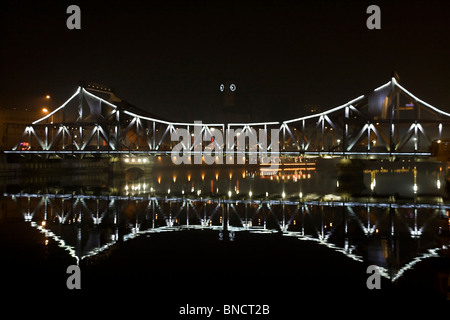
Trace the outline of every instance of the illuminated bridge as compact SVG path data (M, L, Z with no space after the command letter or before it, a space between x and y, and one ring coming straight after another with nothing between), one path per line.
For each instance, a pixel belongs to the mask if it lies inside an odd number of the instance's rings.
M393 158L402 156L425 157L434 156L446 146L444 137L450 137L450 114L424 102L406 89L393 77L390 81L372 91L326 111L280 122L238 123L193 123L173 122L161 119L127 104L117 98L112 90L95 85L81 85L71 97L59 107L41 118L26 126L15 147L4 153L26 156L36 155L44 158L133 156L170 153L174 146L181 143L184 149L196 154L209 147L217 155L242 155L244 159L253 153L260 154L264 151L272 156L299 157ZM223 133L232 129L234 133L229 140L218 139L219 135L229 137ZM179 138L177 129L185 129L190 139ZM245 148L238 148L240 135L244 137ZM266 138L265 146L258 139L263 133Z

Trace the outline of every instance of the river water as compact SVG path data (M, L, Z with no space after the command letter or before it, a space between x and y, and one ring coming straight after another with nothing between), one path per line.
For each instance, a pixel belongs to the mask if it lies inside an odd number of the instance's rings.
M268 175L264 167L245 165L194 165L174 166L167 157L129 159L121 164L127 172L124 176L115 177L103 170L87 170L56 175L25 175L4 179L0 208L0 239L1 261L10 289L21 292L37 289L60 294L75 294L66 285L66 266L76 264L82 269L82 289L77 292L77 296L148 289L146 296L154 308L165 303L175 315L178 306L187 303L241 303L267 303L280 312L297 310L296 305L274 303L280 295L304 298L320 295L336 297L344 290L351 292L350 297L375 297L388 298L397 295L445 299L447 295L450 202L445 177L447 163L406 161L363 161L343 174L337 168L338 162L330 160L311 160L284 164L275 175ZM381 276L381 289L368 290L366 283L368 265L375 265ZM198 287L202 293L194 297L189 292Z

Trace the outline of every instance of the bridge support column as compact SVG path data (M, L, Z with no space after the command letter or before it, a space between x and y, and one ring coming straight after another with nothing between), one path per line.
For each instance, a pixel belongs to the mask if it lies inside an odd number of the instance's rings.
M357 194L361 192L365 188L364 183L364 175L363 171L365 166L361 160L352 160L347 158L343 158L336 164L337 174L337 191L340 192L353 194Z

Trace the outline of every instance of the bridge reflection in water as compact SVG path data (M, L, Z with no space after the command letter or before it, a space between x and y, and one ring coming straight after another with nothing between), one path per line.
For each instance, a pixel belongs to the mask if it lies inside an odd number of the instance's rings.
M283 236L316 242L357 261L378 265L383 276L394 281L421 260L438 256L440 250L447 249L449 244L448 236L450 204L434 201L393 203L387 199L361 198L346 202L336 196L319 197L309 194L300 195L295 199L282 195L280 199L256 198L249 194L239 199L227 197L175 196L155 196L148 193L130 196L110 195L43 194L33 193L4 193L4 199L15 204L25 220L68 251L80 263L94 263L98 259L105 259L120 243L142 235L164 232L181 232L192 229L216 229L218 239L225 241L237 241L240 232L259 233L278 233Z

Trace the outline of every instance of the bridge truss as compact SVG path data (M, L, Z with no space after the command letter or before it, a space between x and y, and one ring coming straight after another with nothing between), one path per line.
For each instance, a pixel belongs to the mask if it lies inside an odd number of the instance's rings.
M172 141L171 136L177 137L177 129L185 129L192 138L182 142L184 148L193 152L204 150L209 143L207 137L220 149L225 150L225 143L215 139L219 132L225 137L225 130L233 129L247 136L249 143L254 143L246 148L245 155L258 149L261 153L261 143L257 135L262 132L267 133L268 145L267 151L285 156L359 157L432 156L432 145L438 143L450 134L450 114L439 109L423 101L401 86L394 76L389 82L377 88L367 95L362 95L342 105L323 112L281 122L241 123L185 123L162 120L115 99L107 99L91 93L97 89L91 86L80 86L74 94L62 105L45 116L26 126L16 146L4 153L50 157L74 156L81 157L96 155L102 156L154 154L169 153L179 141ZM235 134L229 143L227 153L237 154L238 138ZM271 138L270 133L274 129L278 131L279 141ZM278 143L278 148L274 148L274 143Z

